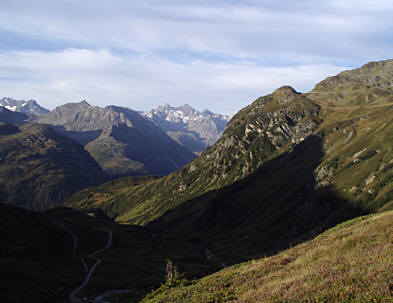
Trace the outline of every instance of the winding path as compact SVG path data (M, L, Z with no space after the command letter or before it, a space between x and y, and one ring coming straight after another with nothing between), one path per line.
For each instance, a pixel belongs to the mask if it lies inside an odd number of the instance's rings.
M82 284L72 291L69 296L65 303L69 302L74 303L82 302L101 303L110 303L110 302L103 300L107 297L112 295L136 291L135 289L128 289L110 290L103 293L90 300L86 298L79 298L76 296L78 292L82 290L89 282L97 266L101 263L101 259L97 258L96 256L111 247L113 235L111 231L106 229L100 228L102 229L96 228L98 230L104 231L108 233L108 237L107 244L102 248L96 251L88 256L96 261L88 271L88 267L83 257L77 254L76 250L77 250L79 239L76 235L71 229L66 226L62 224L54 218L48 214L48 216L51 220L59 226L68 232L74 239L72 252L75 256L79 257L85 270L87 274Z
M97 266L101 263L101 259L100 259L95 256L101 253L110 247L112 243L112 233L110 230L104 229L98 229L108 233L108 240L106 246L96 251L88 256L92 258L96 261L92 267L91 267L84 280L83 283L70 293L69 298L70 302L74 303L81 302L82 302L82 299L80 299L75 295L81 290L89 283L90 279L94 272Z

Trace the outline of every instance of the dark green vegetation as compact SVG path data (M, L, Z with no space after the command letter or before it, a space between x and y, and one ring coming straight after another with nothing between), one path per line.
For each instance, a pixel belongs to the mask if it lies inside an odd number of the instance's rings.
M389 211L366 218L360 218L346 222L326 232L315 239L284 251L275 256L251 261L233 266L197 281L178 280L171 284L165 284L142 300L143 303L175 302L195 302L202 303L225 302L363 302L393 302L393 244L392 240L393 224L393 212Z
M159 287L165 276L165 266L167 257L193 275L186 276L192 278L205 275L215 269L205 260L204 251L196 245L178 240L170 240L151 233L143 227L115 224L95 211L88 212L91 216L66 208L58 208L42 213L36 213L32 211L8 205L0 204L0 236L0 302L56 303L65 301L72 290L81 284L86 273L79 257L83 256L89 268L94 262L88 255L105 246L108 237L107 233L98 229L103 228L113 231L113 243L109 249L97 256L103 261L98 267L88 285L77 297L92 298L109 290L118 289L131 289L130 293L121 296L136 299L140 298L153 287ZM64 225L74 232L79 239L76 256L72 253L73 237L56 223Z
M15 125L0 123L0 202L38 210L44 210L58 205L75 192L83 188L104 182L107 178L98 165L80 145L73 141L60 135L47 126L38 124L27 124Z
M36 122L50 124L58 132L80 143L100 165L105 172L111 176L138 175L145 175L149 174L164 175L171 173L194 159L194 155L171 139L158 127L145 119L138 113L130 109L113 106L102 108L89 105L85 100L79 103L71 103L60 106L49 113L38 117Z

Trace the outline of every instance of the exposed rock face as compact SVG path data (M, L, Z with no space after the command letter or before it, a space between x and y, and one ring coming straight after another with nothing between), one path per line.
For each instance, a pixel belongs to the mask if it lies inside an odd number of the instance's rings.
M34 100L17 100L10 98L5 97L1 99L0 100L0 106L2 106L6 108L11 111L37 115L48 113L50 111L45 108L41 106Z
M235 115L227 127L221 139L207 152L201 155L201 161L211 161L210 166L214 171L214 182L222 182L230 176L231 181L241 179L253 172L265 161L272 157L276 151L289 148L291 144L298 144L313 133L318 125L320 107L303 95L299 94L291 87L285 86L278 89L273 93L258 99Z
M158 127L145 119L138 113L130 109L113 106L102 108L90 105L85 101L78 103L70 103L58 107L46 115L42 115L37 118L38 122L52 125L55 130L83 145L107 173L113 176L132 175L155 174L166 175L188 163L195 157L191 152L180 146L170 138Z
M57 206L75 192L86 187L104 182L107 178L99 166L79 144L62 136L53 130L49 126L37 124L30 124L12 125L0 123L0 202L38 210L43 210Z
M207 110L200 112L196 110L187 104L177 107L173 107L168 104L157 108L148 112L143 112L142 115L164 130L171 138L195 154L199 154L217 141L223 132L230 118L229 116L225 115L215 114Z

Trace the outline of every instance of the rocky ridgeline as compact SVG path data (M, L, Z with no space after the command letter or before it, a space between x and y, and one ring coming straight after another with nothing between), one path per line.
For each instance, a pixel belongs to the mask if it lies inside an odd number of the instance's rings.
M217 183L224 185L240 179L252 173L266 161L279 153L288 150L291 146L299 143L315 132L318 125L320 107L303 95L297 92L291 87L285 86L278 89L273 93L260 98L234 116L220 140L210 149L201 155L200 162L210 161L211 182Z

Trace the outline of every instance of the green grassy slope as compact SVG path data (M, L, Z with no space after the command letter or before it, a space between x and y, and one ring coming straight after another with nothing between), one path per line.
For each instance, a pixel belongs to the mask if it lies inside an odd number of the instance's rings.
M376 215L359 218L341 224L312 240L282 252L275 256L264 258L233 266L199 280L190 282L179 279L171 285L166 284L146 297L142 303L174 302L196 302L200 303L215 302L391 302L393 298L393 244L391 235L393 231L393 212L389 211Z
M77 194L69 200L69 205L76 208L84 208L93 205L102 209L117 220L145 225L186 202L212 190L220 189L253 174L266 162L289 152L309 136L316 135L322 138L322 155L314 170L315 187L320 189L327 187L337 196L344 200L354 202L365 211L373 211L392 208L393 192L392 174L393 118L393 85L392 60L375 63L370 63L359 69L351 71L346 71L321 82L309 94L300 94L289 87L282 87L271 94L258 99L233 117L220 140L187 166L168 176L140 186L124 188L116 193L109 193L106 188L88 189ZM364 91L373 95L372 102L356 102L357 98L363 98ZM263 186L269 186L270 178L266 172ZM283 189L284 193L291 185L289 181L287 188ZM380 94L374 93L374 89L380 90Z
M319 107L304 96L296 92L291 87L282 87L272 94L261 98L238 113L230 122L220 140L192 162L183 168L168 176L140 186L125 188L117 193L108 193L106 188L96 188L92 191L88 189L69 199L68 205L77 208L84 208L94 205L101 208L112 217L117 217L117 221L125 221L138 224L145 224L155 219L189 199L195 197L212 190L224 187L253 173L266 161L286 152L313 132L320 121L318 117Z

